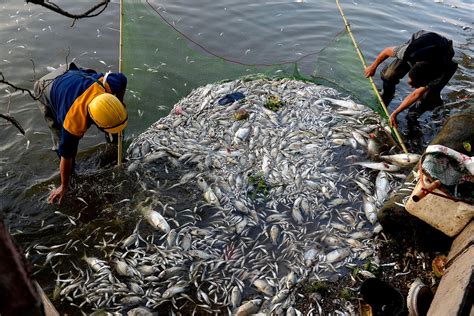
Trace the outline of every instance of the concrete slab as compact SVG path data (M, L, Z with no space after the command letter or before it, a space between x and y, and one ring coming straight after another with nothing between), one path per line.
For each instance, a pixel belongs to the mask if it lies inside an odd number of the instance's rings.
M474 220L471 220L470 222L456 238L453 242L451 249L448 255L448 265L454 259L461 253L467 249L470 246L474 245Z
M458 256L447 270L440 283L428 312L428 316L449 315L464 315L469 313L472 306L472 302L469 302L469 292L473 290L472 287L474 283L474 246L470 246L468 250Z

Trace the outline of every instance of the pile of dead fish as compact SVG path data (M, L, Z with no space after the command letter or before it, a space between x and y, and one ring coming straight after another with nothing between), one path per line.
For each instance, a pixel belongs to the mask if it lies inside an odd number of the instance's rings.
M405 175L397 173L402 165L413 163L414 156L391 155L384 157L388 162L374 162L368 158L377 154L377 142L370 134L384 129L377 114L366 107L341 97L336 90L322 86L288 79L278 80L260 79L211 84L196 89L178 103L167 117L162 118L135 139L127 151L131 164L127 167L131 175L150 164L165 161L184 173L179 182L166 188L171 190L178 185L188 185L201 189L203 202L191 209L167 211L170 206L160 202L158 197L139 203L135 210L137 222L147 223L154 229L147 233L140 231L139 224L130 236L120 241L107 258L88 254L81 261L83 268L81 273L60 282L59 295L75 305L90 310L127 311L131 314L158 311L165 306L173 314L209 313L246 315L260 313L300 315L296 302L299 297L298 285L301 281L336 280L369 259L377 263L373 238L382 229L377 223L377 210ZM241 92L246 98L220 106L218 100L234 92ZM341 299L339 313L354 313L354 307ZM316 299L310 307L313 314L325 313ZM281 106L276 112L268 109L269 102ZM202 213L202 208L210 208L212 212Z

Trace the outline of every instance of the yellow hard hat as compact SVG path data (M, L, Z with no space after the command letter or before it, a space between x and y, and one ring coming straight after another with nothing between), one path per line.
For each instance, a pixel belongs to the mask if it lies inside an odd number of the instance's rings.
M127 112L124 106L117 97L108 93L104 93L97 96L89 103L88 110L90 116L99 128L107 132L112 134L117 133L123 130L126 126L128 121L128 117Z

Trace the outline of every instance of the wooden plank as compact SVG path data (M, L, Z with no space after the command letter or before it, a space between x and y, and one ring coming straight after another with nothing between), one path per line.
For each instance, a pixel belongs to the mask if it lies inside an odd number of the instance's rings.
M44 292L39 284L36 281L34 282L37 288L42 300L45 312L45 316L58 316L60 315L51 302Z
M471 246L468 250L458 257L448 269L442 278L427 315L429 316L448 315L460 315L467 309L471 308L471 305L465 306L469 303L467 298L471 283L474 278L473 270L474 268L474 261L471 259L474 258L474 246Z
M471 221L456 238L452 244L451 249L448 255L448 262L452 261L455 258L461 253L469 247L469 246L474 245L474 220L471 220Z

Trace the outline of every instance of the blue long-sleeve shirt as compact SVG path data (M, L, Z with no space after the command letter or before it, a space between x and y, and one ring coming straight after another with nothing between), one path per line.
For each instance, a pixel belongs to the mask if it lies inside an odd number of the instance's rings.
M116 95L126 89L127 79L123 73L109 73L104 87L103 82L104 74L100 73L96 73L90 70L78 69L80 70L70 70L56 79L53 83L50 95L51 106L58 124L61 126L60 135L60 141L58 151L58 155L65 158L74 158L77 152L79 141L83 136L92 123L92 121L88 115L88 105L95 97L106 92Z

